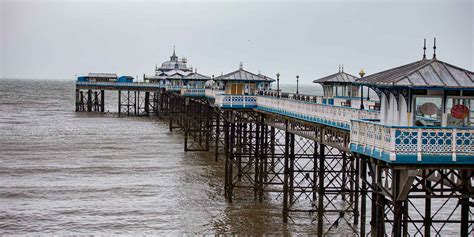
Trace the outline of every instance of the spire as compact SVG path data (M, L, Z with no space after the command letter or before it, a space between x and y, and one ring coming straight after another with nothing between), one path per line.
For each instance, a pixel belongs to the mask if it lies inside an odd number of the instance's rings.
M239 65L239 69L242 70L243 68L243 62L241 61Z
M434 39L433 51L434 49L433 54L433 59L436 59L436 36Z
M177 61L178 60L178 56L177 58L175 51L175 46L173 46L173 55L170 57L171 61Z
M342 63L341 72L344 72L344 65Z
M423 59L426 59L426 37L424 40L423 55Z
M339 72L341 72L341 64L339 64L338 71Z

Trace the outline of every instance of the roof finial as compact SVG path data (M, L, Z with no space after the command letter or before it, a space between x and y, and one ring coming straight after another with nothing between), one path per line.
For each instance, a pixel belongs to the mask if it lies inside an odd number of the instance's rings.
M239 65L239 69L242 70L243 68L243 62L241 61Z
M426 37L424 40L423 55L423 59L426 59Z
M170 57L171 61L177 61L178 59L178 58L175 53L175 46L173 46L173 55Z
M434 49L433 54L433 59L436 59L436 37L434 37L434 42L433 51Z
M344 72L344 65L342 64L341 72Z
M338 71L339 72L341 72L341 64L339 64Z

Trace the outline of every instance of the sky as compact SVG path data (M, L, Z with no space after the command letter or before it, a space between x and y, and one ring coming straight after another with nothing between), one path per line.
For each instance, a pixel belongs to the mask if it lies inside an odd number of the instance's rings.
M362 67L367 75L422 59L423 38L427 38L427 55L431 59L433 38L437 37L437 59L473 71L474 61L473 1L465 0L403 1L254 1L144 1L140 2L84 1L21 1L0 0L0 76L5 78L74 79L76 75L83 75L92 72L114 72L120 75L135 75L153 74L155 65L169 59L174 45L178 56L185 56L189 62L198 72L208 75L217 75L237 70L241 61L246 70L274 77L278 71L281 75L281 83L294 83L298 74L302 84L309 84L315 79L337 72L339 64L344 64L344 71L357 76Z

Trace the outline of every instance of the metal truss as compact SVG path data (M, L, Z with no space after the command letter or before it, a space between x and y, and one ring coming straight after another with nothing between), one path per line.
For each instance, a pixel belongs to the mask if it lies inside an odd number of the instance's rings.
M104 112L105 101L104 96L105 95L104 90L94 90L94 91L90 89L87 90L85 96L83 91L79 89L76 89L76 112Z
M392 165L365 157L361 157L361 166L367 167L370 180L361 173L362 179L372 191L372 195L368 196L371 200L372 205L371 209L370 234L377 236L384 236L390 234L394 236L448 236L460 231L461 236L473 236L474 232L474 167L437 167L421 166L415 167ZM365 233L365 226L361 226L361 233Z

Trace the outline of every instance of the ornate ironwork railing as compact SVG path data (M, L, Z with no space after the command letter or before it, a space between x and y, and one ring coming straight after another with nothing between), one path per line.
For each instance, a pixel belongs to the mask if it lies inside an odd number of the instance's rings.
M255 108L257 105L257 101L256 96L250 95L238 95L220 94L216 94L215 97L215 104L217 107L226 108Z
M157 83L148 83L128 82L82 82L78 81L77 80L76 85L81 86L96 86L115 87L144 87L159 88L163 87L159 84Z
M205 95L205 89L203 88L182 88L181 90L181 94L182 96L199 97L204 97Z
M291 117L297 118L311 122L319 123L341 128L348 130L350 129L351 121L353 119L379 119L379 111L367 110L362 110L349 107L334 106L299 100L261 96L257 96L257 108L261 110L282 114Z
M353 120L351 127L351 150L360 153L376 158L382 159L389 162L422 163L474 163L474 128L470 127L417 127L395 126L383 125L375 121L357 120Z

